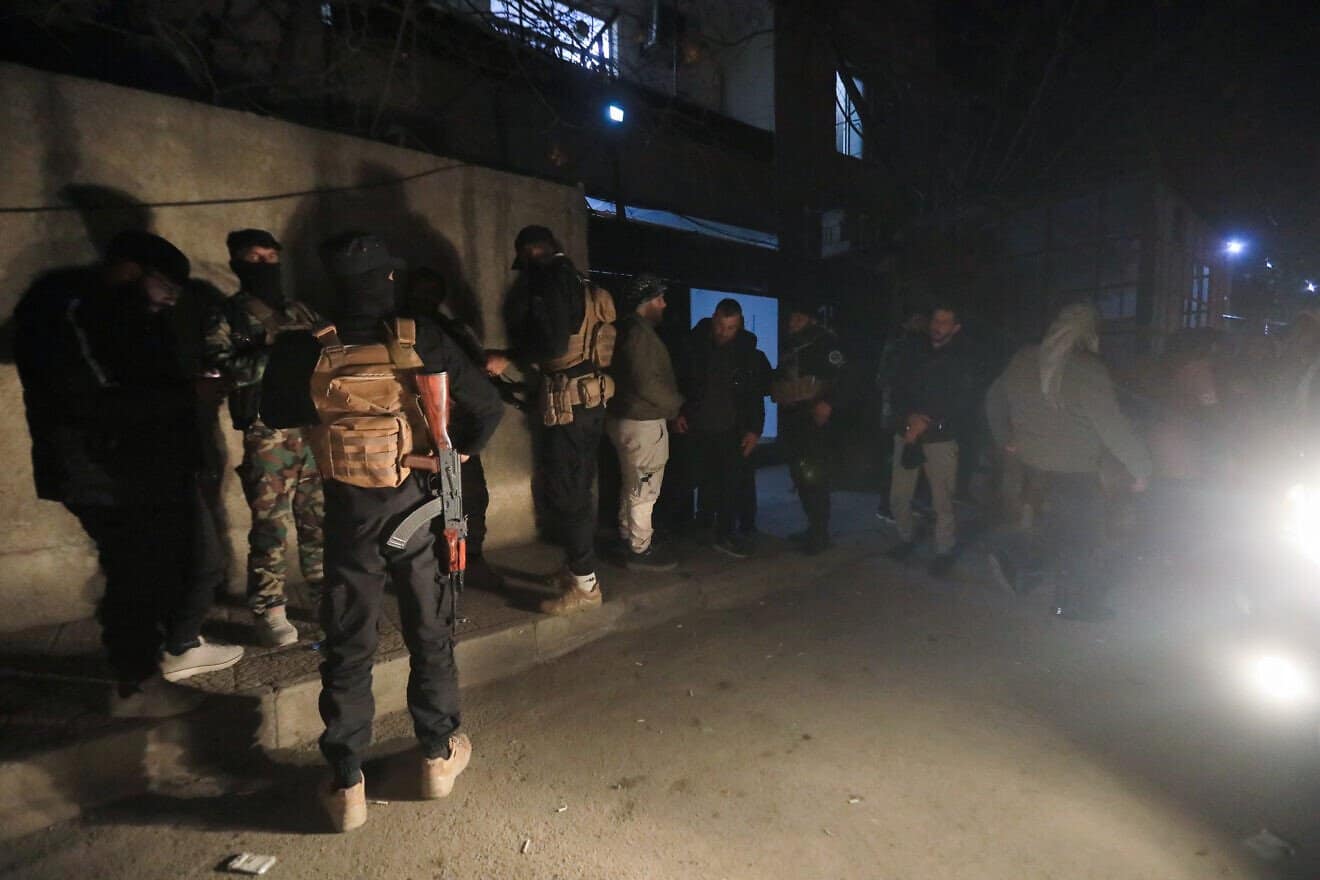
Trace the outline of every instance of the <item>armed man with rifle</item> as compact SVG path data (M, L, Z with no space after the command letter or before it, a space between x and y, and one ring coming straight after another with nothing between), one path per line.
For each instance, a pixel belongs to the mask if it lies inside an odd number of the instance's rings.
M614 381L607 371L613 360L616 309L611 294L581 275L549 228L528 225L516 235L514 268L520 273L505 302L504 315L512 350L487 354L487 374L500 378L514 361L535 365L541 376L537 404L542 430L538 447L537 471L543 487L549 523L565 553L564 567L550 579L559 595L540 604L543 613L562 616L599 609L603 601L597 576L595 548L596 507L592 493L607 404L614 393Z
M397 592L403 635L412 658L407 702L424 758L419 774L422 797L446 797L471 757L471 742L459 729L459 694L453 651L456 592L461 588L465 533L462 510L460 460L483 449L504 412L496 392L454 340L427 319L396 318L395 280L402 267L376 235L354 232L335 237L324 245L323 258L335 287L334 322L312 332L283 334L271 354L263 387L263 415L300 424L313 411L312 445L325 483L326 582L321 611L324 636L320 709L326 728L319 744L333 774L321 797L336 831L352 830L366 821L365 785L361 767L375 715L370 679L383 597L388 580ZM475 426L461 455L448 440L449 396ZM445 537L445 548L435 547L437 530ZM440 517L444 529L430 527ZM438 572L437 557L448 564Z

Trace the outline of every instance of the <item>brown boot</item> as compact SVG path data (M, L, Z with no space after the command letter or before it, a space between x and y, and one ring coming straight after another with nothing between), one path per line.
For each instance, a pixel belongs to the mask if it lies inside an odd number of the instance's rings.
M555 616L565 616L600 608L603 601L597 578L594 573L582 576L577 576L567 573L560 581L563 592L558 598L543 601L539 607L544 614Z
M341 833L353 830L363 825L367 818L367 811L365 795L365 778L353 786L345 789L334 789L332 780L326 783L321 792L321 799L334 831Z
M428 758L423 760L422 773L422 797L426 799L444 798L451 793L456 779L468 766L472 753L472 746L469 738L464 734L459 733L449 737L450 758Z

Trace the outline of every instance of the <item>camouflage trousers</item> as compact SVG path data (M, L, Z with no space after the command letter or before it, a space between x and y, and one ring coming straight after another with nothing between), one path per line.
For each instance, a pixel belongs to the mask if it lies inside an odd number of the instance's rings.
M257 614L286 602L286 542L290 519L296 528L301 571L308 583L319 584L324 578L324 546L322 526L324 507L322 480L303 429L273 429L258 421L244 433L244 459L237 471L251 512L249 543L247 595L249 605Z

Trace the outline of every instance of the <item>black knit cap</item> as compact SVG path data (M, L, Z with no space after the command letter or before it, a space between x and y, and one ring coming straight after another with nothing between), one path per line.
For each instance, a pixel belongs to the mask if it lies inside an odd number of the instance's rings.
M520 230L515 239L515 258L511 268L518 269L523 268L520 252L524 246L536 244L549 244L555 253L562 251L562 247L552 232L548 227L537 225L529 225Z
M662 279L652 273L641 273L634 277L628 284L619 298L619 310L625 314L633 311L639 306L649 301L665 295L668 288Z
M383 240L375 234L356 231L349 231L325 240L321 248L321 256L328 274L337 278L345 278L362 275L377 269L401 270L406 268L406 262L390 254Z
M231 231L226 238L226 246L232 257L236 257L251 247L262 247L269 248L279 251L283 248L273 234L266 230L251 228Z
M177 285L182 285L187 282L191 269L189 260L177 247L162 237L140 230L126 230L117 234L109 243L105 253L105 261L109 263L125 261L136 263L145 270L155 271Z

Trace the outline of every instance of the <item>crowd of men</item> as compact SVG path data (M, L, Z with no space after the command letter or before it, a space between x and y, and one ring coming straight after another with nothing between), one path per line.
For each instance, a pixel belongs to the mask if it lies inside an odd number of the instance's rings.
M34 284L16 310L16 352L31 435L37 494L67 507L94 542L107 584L97 615L116 680L109 711L115 716L164 717L193 709L202 695L176 683L238 664L245 649L205 639L201 625L227 581L218 474L206 435L222 398L244 450L237 472L250 512L246 594L259 644L277 649L300 639L290 616L286 545L292 528L307 599L322 623L322 751L332 771L322 796L334 827L347 831L367 818L361 760L372 726L371 670L385 589L397 594L403 635L412 659L407 701L425 758L420 773L424 797L445 797L471 757L471 742L461 732L453 646L456 593L465 570L485 586L501 586L483 556L488 499L480 454L505 413L497 381L510 368L538 377L530 407L537 428L535 473L550 536L565 552L543 612L562 616L600 607L594 488L601 435L616 448L621 474L618 527L624 566L636 570L665 570L677 564L672 549L658 542L652 514L664 483L671 429L697 441L699 505L712 547L739 558L751 554L757 495L750 458L761 437L768 393L782 401L798 482L810 523L805 549L819 553L828 544L828 455L822 440L831 419L832 378L843 364L836 340L803 309L794 311L785 363L775 378L735 299L722 301L673 358L656 331L666 306L666 286L655 276L639 275L615 296L580 273L547 227L523 228L514 242L516 281L504 301L509 349L487 350L472 326L456 317L445 276L421 267L409 274L377 235L351 231L325 241L320 254L331 288L325 315L285 290L281 243L265 229L237 229L225 240L239 290L207 303L202 326L188 329L177 307L199 291L188 258L165 238L135 230L117 235L96 267L51 273ZM461 528L450 534L453 506L423 529L406 525L453 489L437 453L452 448L461 460Z
M780 434L807 525L799 546L812 555L830 548L830 494L839 457L838 414L858 401L839 339L805 303L785 305L787 332L773 371L734 298L723 300L676 343L660 336L668 289L659 277L641 273L612 295L578 270L549 229L530 225L513 242L517 279L503 301L509 348L488 350L472 324L459 318L447 277L422 267L409 272L374 233L348 232L325 241L320 252L330 286L324 315L284 290L280 242L264 229L237 230L226 241L238 291L211 303L193 341L173 314L191 284L189 258L160 236L133 231L117 235L96 267L52 273L37 282L15 310L17 358L31 434L37 494L66 506L94 542L107 585L98 611L107 655L117 677L110 712L124 716L169 716L194 708L201 696L176 682L239 663L245 649L203 638L202 624L226 580L215 471L203 437L222 397L244 444L238 475L251 513L246 593L259 644L277 648L300 639L288 612L286 542L294 529L301 572L322 627L321 749L332 772L322 795L334 828L347 831L367 819L362 760L372 726L371 670L385 590L392 587L411 660L408 703L423 754L419 785L425 798L447 796L473 752L461 725L453 640L462 574L491 589L503 584L483 558L489 495L480 456L506 412L498 387L510 370L535 379L526 407L536 432L534 477L547 531L565 555L540 610L553 616L589 612L603 603L597 556L595 484L602 436L616 451L620 478L617 525L621 563L629 570L664 571L678 563L655 520L675 435L691 450L699 534L717 551L741 560L755 552L757 502L752 458L764 430L767 395L780 406ZM1267 373L1293 376L1298 406L1310 412L1320 320L1299 320L1293 349L1250 376L1251 358L1240 358L1237 376L1216 367L1217 342L1205 334L1175 338L1154 419L1133 420L1099 354L1099 316L1089 304L1065 306L1044 336L989 374L966 342L960 308L944 303L909 314L886 344L877 379L889 481L881 516L892 519L899 540L887 552L897 562L912 559L923 536L915 506L929 504L930 575L948 576L961 542L956 498L981 453L975 438L985 424L1000 473L1015 475L1016 499L1034 515L991 534L990 570L1001 585L1021 593L1037 578L1053 584L1055 615L1084 621L1100 618L1114 567L1110 508L1116 495L1147 493L1166 506L1198 488L1212 456L1206 429L1229 400L1250 406Z

